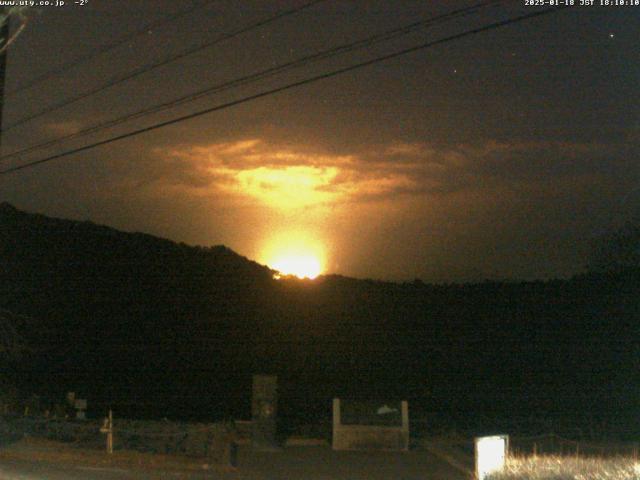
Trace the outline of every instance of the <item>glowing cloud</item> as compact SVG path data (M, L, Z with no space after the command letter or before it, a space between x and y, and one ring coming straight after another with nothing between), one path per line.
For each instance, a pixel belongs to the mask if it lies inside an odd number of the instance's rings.
M270 206L281 208L297 208L329 202L335 197L334 193L321 189L331 184L339 171L334 167L328 167L324 168L311 166L284 166L282 167L262 167L240 171L236 173L236 178L239 184L241 192L258 199Z
M362 154L334 155L315 151L306 145L277 145L258 139L249 139L240 141L196 146L181 147L168 151L157 152L166 159L166 166L171 177L170 187L186 190L193 194L208 194L219 193L275 209L288 211L318 207L341 205L351 202L375 200L391 196L399 192L410 192L415 190L417 185L413 177L423 163L412 158L427 151L420 145L402 145L386 153L395 157L391 163L387 158L377 158L384 149L374 155ZM411 155L411 161L395 158L399 155Z

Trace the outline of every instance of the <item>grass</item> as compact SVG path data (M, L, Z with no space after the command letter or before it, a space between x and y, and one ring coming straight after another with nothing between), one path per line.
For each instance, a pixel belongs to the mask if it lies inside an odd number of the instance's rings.
M503 472L492 474L489 478L493 480L640 480L640 460L631 457L601 458L595 458L575 456L561 456L546 455L542 456L515 457L510 458Z

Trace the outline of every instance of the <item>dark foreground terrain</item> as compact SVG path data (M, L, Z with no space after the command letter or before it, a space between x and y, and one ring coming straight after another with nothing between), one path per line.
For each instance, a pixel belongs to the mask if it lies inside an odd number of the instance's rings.
M426 417L425 432L453 429L474 434L508 431L514 434L558 433L577 437L635 439L640 431L637 400L640 396L639 356L640 334L640 229L611 239L588 272L570 279L522 282L487 281L471 284L430 285L419 281L391 283L329 275L312 280L274 279L272 271L223 247L193 247L138 233L127 233L91 223L55 219L23 212L7 204L0 204L0 309L13 319L29 350L19 359L3 361L0 377L20 393L4 400L21 413L28 399L31 414L53 411L69 390L88 400L88 417L101 418L112 408L117 418L162 418L210 421L250 418L251 378L256 372L278 375L278 419L292 433L299 425L329 420L332 398L408 399L412 420Z
M219 467L208 465L199 460L121 451L109 458L102 452L75 449L67 445L38 440L25 440L0 449L0 480L41 480L84 479L88 480L169 479L269 480L284 479L335 480L385 480L389 479L420 480L461 480L468 477L442 459L421 448L406 452L334 452L327 446L291 446L275 452L253 452L249 446L239 446L237 467Z

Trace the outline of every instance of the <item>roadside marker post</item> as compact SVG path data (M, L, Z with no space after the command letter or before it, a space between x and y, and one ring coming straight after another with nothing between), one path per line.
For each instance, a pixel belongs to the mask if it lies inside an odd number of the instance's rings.
M106 450L108 454L113 454L113 414L111 408L109 411L108 417L104 419L103 425L100 429L100 433L107 433L106 446Z
M479 437L475 438L475 448L476 478L479 480L484 480L492 473L501 471L504 467L507 459L509 447L509 435L496 435L494 436Z

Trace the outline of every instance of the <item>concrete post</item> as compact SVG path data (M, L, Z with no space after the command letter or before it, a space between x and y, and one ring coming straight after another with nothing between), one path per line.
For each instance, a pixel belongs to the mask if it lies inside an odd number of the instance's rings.
M340 398L333 398L333 415L332 420L333 424L332 435L332 449L338 449L339 447L338 442L341 432L340 433L341 423L341 419Z
M272 450L278 448L276 434L277 436L277 376L263 375L253 375L253 382L252 409L252 448L260 450Z

